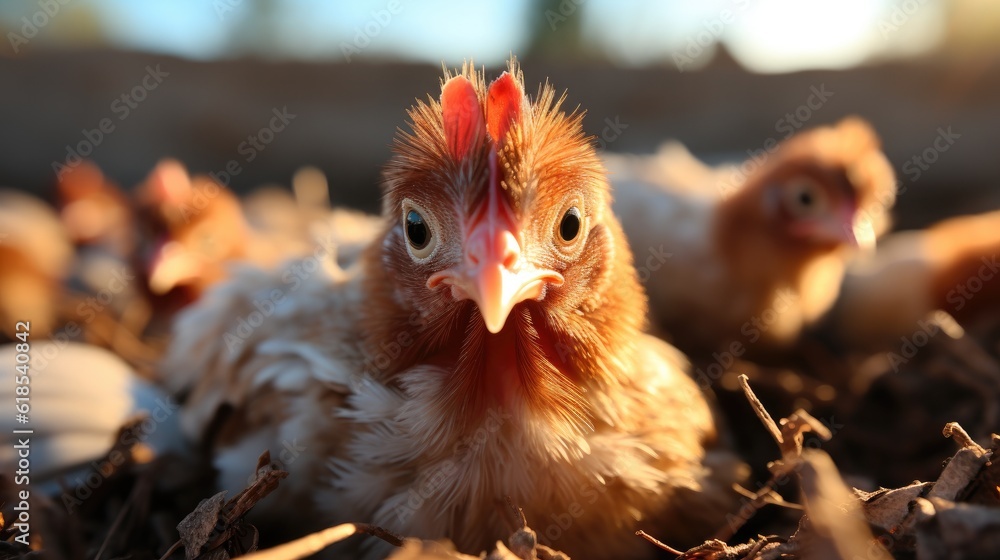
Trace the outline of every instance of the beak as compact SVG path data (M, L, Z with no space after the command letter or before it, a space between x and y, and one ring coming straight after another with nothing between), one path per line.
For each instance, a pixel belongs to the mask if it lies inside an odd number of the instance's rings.
M854 245L861 249L864 252L869 253L874 252L876 245L876 235L872 221L868 217L857 216L852 227L853 237L855 241Z
M802 237L807 237L820 242L825 242L837 245L846 245L867 252L874 250L876 241L876 237L873 224L866 216L859 215L853 205L848 204L843 206L836 212L822 219L803 221L793 226L793 232Z
M198 278L202 269L201 265L185 248L175 241L164 243L156 252L149 270L149 288L154 294L159 295L165 294L175 287L191 280Z
M497 226L489 220L484 220L468 234L463 263L453 268L433 274L427 281L427 286L432 289L444 284L451 286L453 296L457 299L471 299L477 304L488 330L494 334L501 332L513 307L520 302L540 297L547 285L560 286L564 280L561 274L551 270L540 269L529 264L521 257L521 249L511 228Z

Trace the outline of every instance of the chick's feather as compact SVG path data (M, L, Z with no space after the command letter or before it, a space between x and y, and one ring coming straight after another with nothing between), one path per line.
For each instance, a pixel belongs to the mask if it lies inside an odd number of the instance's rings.
M880 150L878 138L864 120L849 118L836 125L803 132L778 145L766 158L751 158L742 163L711 168L696 159L679 143L669 143L655 156L607 156L616 195L615 210L622 218L640 266L640 272L650 296L651 318L684 350L697 353L729 348L736 342L759 358L786 351L809 325L816 323L832 307L847 262L854 256L853 246L870 246L888 226L888 212L894 201L896 184L892 168Z
M915 333L928 330L925 322L934 311L943 310L969 328L981 321L995 320L1000 309L1000 262L1000 210L974 215L953 217L921 230L906 231L888 235L871 258L855 260L848 269L834 310L818 331L832 338L842 347L861 352L892 349Z
M719 447L711 408L698 386L686 374L687 360L676 349L643 333L645 303L624 235L610 208L609 189L595 151L582 134L579 114L566 115L549 85L529 102L518 67L514 64L491 88L470 66L445 80L457 97L419 103L411 112L412 132L402 134L386 171L382 231L347 273L330 277L307 259L272 273L247 269L207 293L176 325L176 338L160 371L176 393L188 393L182 426L211 449L224 487L241 488L259 452L296 449L280 460L292 476L262 506L283 519L295 517L304 529L310 520L326 525L344 521L372 522L408 536L452 539L460 549L477 554L511 531L502 503L508 496L540 525L570 515L570 525L540 534L542 540L579 558L643 557L653 551L633 533L642 527L681 543L697 541L714 531L734 502L730 484L742 475L742 466ZM492 248L474 244L477 231L508 252L499 262L508 276L543 270L500 325L486 325L488 299L457 275L497 256ZM579 227L559 228L567 214L580 217ZM376 545L363 552L369 558L387 553ZM444 270L452 283L435 281Z
M62 295L61 285L71 272L74 260L73 250L69 237L54 211L44 202L28 194L10 189L0 189L0 318L3 322L0 331L7 338L14 341L15 323L23 321L32 321L32 334L41 337L46 336L59 326L60 299Z

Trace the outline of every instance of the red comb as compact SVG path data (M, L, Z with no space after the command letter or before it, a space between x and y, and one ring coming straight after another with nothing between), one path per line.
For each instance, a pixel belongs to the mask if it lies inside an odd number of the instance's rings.
M495 143L500 143L505 136L512 123L520 119L522 102L524 97L521 87L510 73L505 72L490 85L487 98L487 128Z
M449 149L453 157L457 160L463 159L473 145L482 135L483 115L475 89L470 81L465 76L457 76L448 80L442 88L441 101L445 134Z

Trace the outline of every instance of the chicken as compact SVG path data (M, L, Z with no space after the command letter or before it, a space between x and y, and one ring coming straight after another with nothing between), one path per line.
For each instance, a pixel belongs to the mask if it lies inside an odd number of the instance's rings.
M146 244L140 254L140 269L146 273L149 290L159 297L175 289L187 292L188 298L193 300L207 287L225 277L224 263L231 259L244 257L248 230L238 200L233 194L204 176L193 180L182 165L174 160L162 160L151 172L149 176L138 188L136 198L147 229L144 233Z
M135 249L136 227L131 203L128 197L118 186L107 179L96 165L89 161L83 161L60 176L57 182L57 194L60 217L68 234L75 244L98 246L122 260L130 258Z
M72 245L54 210L46 203L23 192L4 189L0 191L0 332L13 341L15 322L32 321L35 335L39 338L50 335L57 327L61 309L62 284L72 268L74 259Z
M128 194L103 174L99 167L91 161L85 160L60 175L56 183L57 204L61 221L75 247L76 255L73 268L64 286L71 301L66 314L67 324L83 322L85 339L92 343L107 346L134 363L143 362L145 370L155 353L140 342L154 312L135 270L136 254L140 239L135 210Z
M177 160L160 161L140 188L137 198L150 230L144 236L153 242L143 251L141 268L147 272L149 290L159 297L176 289L185 292L187 301L196 299L204 290L228 276L228 267L232 262L243 261L273 268L287 257L308 254L313 247L305 235L294 237L284 232L273 235L250 224L239 199L230 191L207 176L189 176L187 171ZM275 198L269 191L261 198L273 202Z
M807 326L814 324L832 307L845 266L857 245L870 247L887 226L887 211L895 200L895 173L879 148L879 141L869 126L858 118L848 118L834 126L804 132L784 142L762 163L752 159L738 166L713 169L701 164L675 143L653 158L614 156L606 157L616 191L615 211L620 215L640 265L639 271L649 293L652 320L685 352L704 354L720 350L758 358L787 351Z
M965 327L1000 317L1000 210L982 214L950 218L924 230L901 232L888 236L871 259L860 259L849 267L836 306L821 329L834 337L840 348L863 352L898 349L902 340L911 339L915 333L937 334L928 317L937 310L946 311Z
M643 333L645 301L621 227L611 211L609 186L596 152L581 131L581 114L566 115L548 84L529 102L514 61L487 89L482 75L467 66L443 83L440 101L419 102L409 113L413 130L400 136L385 173L381 233L347 274L332 279L307 259L278 272L246 270L182 314L161 373L174 392L188 394L181 418L185 431L211 448L222 488L242 489L258 454L268 448L291 475L260 507L300 530L345 521L370 521L407 536L452 539L460 549L477 554L511 532L504 500L509 496L541 530L539 539L579 559L650 557L655 550L633 533L643 527L680 544L698 541L717 529L736 502L731 484L745 474L743 466L719 445L709 401L687 374L685 357L665 343ZM363 556L382 557L387 551L369 542Z

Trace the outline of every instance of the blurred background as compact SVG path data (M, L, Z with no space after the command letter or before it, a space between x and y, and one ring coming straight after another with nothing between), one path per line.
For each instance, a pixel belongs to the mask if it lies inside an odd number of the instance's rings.
M391 0L343 3L258 0L33 0L0 3L0 124L0 184L50 195L56 170L80 157L92 159L112 178L125 186L137 184L161 157L177 157L195 172L223 172L235 161L228 185L241 193L265 183L287 184L295 169L311 163L327 173L333 203L376 209L378 170L388 156L391 139L414 99L437 91L441 65L456 67L469 58L498 74L511 52L521 58L529 85L547 79L569 92L569 105L587 108L586 126L605 151L651 152L667 138L677 138L706 159L745 158L794 132L858 113L875 124L902 184L895 216L900 227L920 226L947 215L1000 207L1000 167L995 156L1000 117L1000 4L992 0L713 0L696 2L584 0L458 2ZM930 149L941 135L949 140L947 152ZM282 112L281 129L259 134Z

